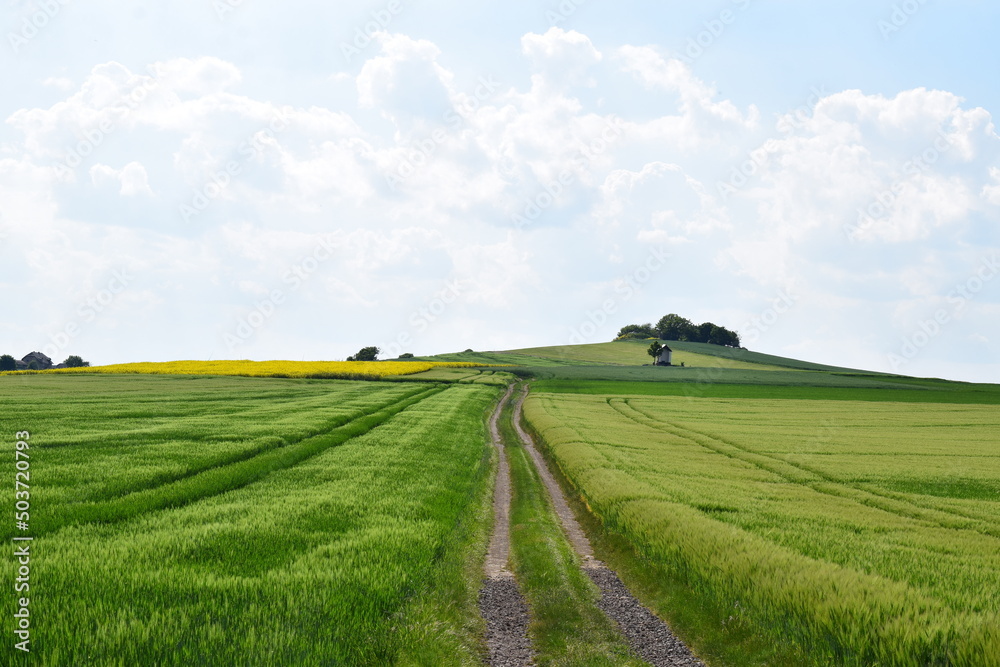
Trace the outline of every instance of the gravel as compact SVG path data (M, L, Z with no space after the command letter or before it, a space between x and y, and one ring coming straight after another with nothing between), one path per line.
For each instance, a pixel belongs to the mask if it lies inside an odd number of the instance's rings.
M528 608L514 578L508 575L487 579L479 595L479 606L487 623L487 641L489 649L489 664L493 667L519 667L533 664L533 653L527 633L527 628L530 620Z
M557 482L549 471L544 459L538 451L530 435L521 428L522 405L527 389L517 399L514 417L515 429L535 464L540 477L549 493L553 507L559 517L568 538L582 561L581 568L599 588L602 594L598 606L608 617L616 623L635 653L655 667L675 667L704 666L703 662L696 658L682 641L677 638L666 623L641 604L628 590L616 573L594 557L590 542L565 499Z
M618 627L635 653L653 667L705 667L675 635L666 623L641 604L628 590L616 573L594 557L590 543L529 435L520 426L522 394L515 405L515 427L524 443L549 494L554 508L572 545L582 560L582 568L602 593L598 606ZM494 445L501 456L494 497L495 526L484 568L486 578L478 599L479 607L487 624L487 640L490 667L519 667L533 664L533 653L527 630L530 620L529 609L513 575L507 568L510 545L509 538L510 476L503 445L497 429L497 419L503 406L510 398L512 387L509 388L490 421Z
M627 589L614 571L604 566L584 570L601 591L601 597L598 606L609 618L616 622L635 653L655 667L683 667L704 666L703 662L695 657L683 642L676 637L666 623L641 604Z
M485 574L487 578L497 577L507 571L510 547L509 513L511 501L511 486L509 465L497 424L500 413L513 392L513 385L510 385L490 419L489 425L493 444L498 452L498 467L493 498L494 524L485 564Z
M494 528L484 566L485 581L478 598L479 608L487 624L487 643L489 651L489 664L493 667L517 667L533 664L533 653L527 631L530 620L528 607L513 575L507 568L510 548L509 513L511 494L509 467L497 425L499 415L514 389L511 384L489 421L493 443L499 454L499 464L494 495Z

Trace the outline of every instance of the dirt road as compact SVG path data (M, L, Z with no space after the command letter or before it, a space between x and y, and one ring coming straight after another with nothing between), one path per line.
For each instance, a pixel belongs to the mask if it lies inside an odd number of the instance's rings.
M507 568L510 551L510 526L509 517L511 498L510 470L497 422L501 413L514 391L511 384L490 419L490 430L493 443L497 450L499 463L494 494L494 527L484 568L486 579L478 600L481 612L487 623L487 641L491 667L513 667L533 664L532 658L533 654L527 632L529 620L529 611L512 572Z
M602 593L598 605L618 626L637 655L656 667L684 667L705 666L674 634L666 623L641 604L628 590L616 573L594 557L590 542L570 508L559 486L530 436L522 427L522 406L528 390L526 386L516 399L514 417L515 428L531 458L549 494L552 505L562 524L566 536L581 559L581 567Z

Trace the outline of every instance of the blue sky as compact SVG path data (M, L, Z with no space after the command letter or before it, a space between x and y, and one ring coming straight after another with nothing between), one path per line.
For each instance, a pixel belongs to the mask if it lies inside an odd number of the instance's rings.
M265 4L258 0L120 4L9 1L2 15L0 130L0 287L11 316L0 323L1 351L21 356L38 348L59 359L78 353L95 363L186 358L338 359L372 343L390 352L426 353L610 340L620 326L674 312L739 330L751 349L876 370L984 381L1000 378L1000 268L1000 144L995 125L1000 49L990 31L1000 18L1000 7L990 2L599 2L402 2Z

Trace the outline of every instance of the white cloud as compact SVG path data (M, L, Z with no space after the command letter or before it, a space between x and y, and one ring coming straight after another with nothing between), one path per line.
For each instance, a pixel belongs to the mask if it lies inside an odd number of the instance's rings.
M591 76L591 68L603 60L603 56L587 36L575 31L566 31L556 26L543 34L530 33L521 38L522 52L529 58L543 79L535 79L536 83L556 89L561 89L576 85L596 86L596 80Z
M123 196L154 195L148 183L148 175L144 166L138 162L129 162L120 171L103 164L95 164L89 171L93 184L99 187L110 182L120 185L119 193Z
M729 100L715 101L716 91L695 76L688 65L677 59L666 59L651 47L624 46L618 50L618 57L622 65L622 71L629 73L648 88L664 90L678 94L680 111L691 119L710 120L715 124L733 125L751 129L755 127L759 118L759 111L753 105L744 114Z
M118 315L89 329L87 343L117 355L120 349L99 340L104 328L136 341L155 341L197 316L202 348L185 350L182 336L172 335L164 356L225 356L222 334L276 288L290 296L267 330L238 351L238 356L278 357L288 336L329 358L353 352L361 341L408 330L407 318L453 279L462 284L462 297L420 337L420 347L485 346L565 335L646 260L651 249L668 249L673 256L623 308L621 318L655 319L667 298L710 317L751 318L791 284L803 295L794 311L760 339L773 350L815 355L838 344L873 362L931 308L994 246L1000 199L1000 151L990 115L946 91L910 90L891 97L846 91L826 96L782 133L762 126L757 108L728 101L685 64L647 46L597 47L586 34L557 29L522 36L519 70L505 82L466 69L430 40L380 32L357 76L317 74L329 89L312 105L280 103L281 98L243 92L246 77L237 65L214 58L180 58L160 62L157 75L113 61L93 67L77 87L67 80L46 84L50 96L68 85L63 100L13 112L6 121L17 139L0 146L0 199L11 271L25 270L18 305L36 321L23 337L46 337L121 265L137 270L136 286L116 304ZM284 278L329 234L337 233L337 251L293 292ZM985 291L953 333L955 340L973 340L992 305ZM886 191L884 210L849 238L845 230ZM183 225L176 209L204 192L212 192L195 218ZM88 142L79 164L66 177L53 166ZM511 219L533 203L540 209L529 225L516 230ZM717 186L750 162L744 184L725 192ZM611 87L624 98L612 114L599 92ZM887 336L856 336L846 322L858 321ZM39 306L45 295L66 295L61 303ZM234 162L239 167L218 186L216 178ZM390 188L386 178L406 169L406 177ZM948 145L928 160L942 132Z
M990 203L996 206L1000 206L1000 168L994 167L990 167L990 174L994 182L993 184L988 184L983 187L982 194L983 198Z
M704 235L727 226L721 212L707 192L703 184L688 174L677 164L658 162L645 164L640 171L616 170L610 173L601 188L602 202L594 209L594 216L613 237L632 237L644 243L689 243L704 239Z
M897 244L932 238L936 233L959 233L979 210L975 194L983 190L985 170L975 156L997 152L997 137L984 131L990 127L988 115L977 109L963 110L954 95L918 89L890 99L848 91L819 100L813 115L787 137L768 140L765 159L742 189L730 188L732 216L738 210L756 217L755 236L763 232L775 247L792 244L795 256L802 257L802 245L811 245L821 238ZM737 242L731 253L751 275L758 275L746 262L749 256L758 256L762 241L756 237ZM773 273L773 267L757 262L757 266Z
M382 32L376 35L381 48L379 55L366 61L356 80L360 106L364 108L375 108L398 124L407 125L423 119L439 122L449 106L449 89L451 74L436 62L440 52L437 46L426 40L416 40L404 35L391 34Z
M195 59L179 58L166 61L157 65L157 76L162 85L179 95L206 96L220 93L239 84L242 79L240 71L234 64L214 57L202 57Z
M70 91L75 85L71 78L63 77L48 77L42 81L42 85L55 88L64 91Z

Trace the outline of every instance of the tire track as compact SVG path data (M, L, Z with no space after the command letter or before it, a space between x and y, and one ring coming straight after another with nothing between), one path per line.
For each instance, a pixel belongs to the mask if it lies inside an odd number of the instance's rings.
M513 574L507 567L510 553L510 523L511 487L510 470L498 425L499 416L513 393L513 385L508 385L507 391L498 404L489 421L491 437L498 454L498 466L494 496L494 526L484 567L485 581L478 598L480 610L487 624L487 643L489 651L489 664L493 667L519 667L533 664L533 653L527 631L530 620L528 607Z
M704 667L704 663L693 655L689 648L676 636L665 622L644 606L631 594L615 572L594 556L591 544L568 504L558 484L535 445L533 438L522 428L522 405L529 390L526 386L515 402L513 419L514 427L529 454L548 493L554 510L558 516L568 539L582 561L581 568L600 590L601 596L598 606L618 627L635 653L654 667Z
M230 453L188 468L182 472L162 475L139 481L133 486L108 492L97 492L87 499L71 504L102 503L127 497L133 494L151 491L198 475L208 471L244 462L278 449L295 446L309 439L325 434L377 412L381 411L426 391L426 389L416 389L382 402L375 406L359 407L348 413L339 415L311 428L301 436ZM229 416L260 416L259 412L251 410L234 413ZM305 409L301 404L286 406L298 410Z
M818 493L851 501L860 505L885 512L899 518L930 522L944 529L968 531L987 538L1000 539L1000 529L991 523L956 512L938 508L927 507L909 499L894 497L883 492L877 492L839 481L819 470L770 454L755 451L712 434L665 422L632 405L627 398L609 405L620 414L646 427L681 438L722 455L737 459L778 476L788 482L809 488ZM618 407L623 405L631 414Z
M333 447L341 445L378 427L399 413L433 395L445 391L445 387L434 387L410 395L322 434L306 438L294 444L266 451L252 458L202 471L195 475L146 490L133 493L102 502L80 503L64 507L57 516L51 516L35 524L36 535L48 534L67 526L91 523L113 523L127 520L146 514L181 506L247 486L275 472L292 467Z

